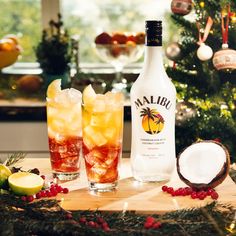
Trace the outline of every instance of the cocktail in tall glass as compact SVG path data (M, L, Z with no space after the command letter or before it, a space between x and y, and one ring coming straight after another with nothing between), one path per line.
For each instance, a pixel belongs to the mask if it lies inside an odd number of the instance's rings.
M83 154L85 161L87 175L89 183L89 189L97 191L110 191L116 188L119 174L118 171L118 166L122 151L123 120L123 96L122 92L116 93L109 92L104 95L102 94L96 94L91 86L86 87L83 93L83 99L82 112L83 120L82 124L83 130Z
M48 134L50 157L53 174L61 180L69 180L77 178L79 176L80 162L79 164L80 159L82 143L82 127L81 100L82 94L77 90L72 88L68 89L61 90L61 80L54 80L49 86L47 92L47 120Z

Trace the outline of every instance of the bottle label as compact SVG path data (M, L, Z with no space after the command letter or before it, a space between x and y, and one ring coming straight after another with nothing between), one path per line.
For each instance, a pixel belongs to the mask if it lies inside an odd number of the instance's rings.
M154 96L144 96L137 98L133 101L133 119L140 123L135 127L134 134L135 132L136 140L135 148L139 149L138 153L145 157L151 159L164 157L163 149L167 144L167 140L169 135L170 129L170 123L171 115L173 111L173 105L171 100L164 96Z
M168 98L160 96L156 97L152 96L146 97L148 96L143 96L142 99L137 98L135 102L135 106L139 113L140 117L142 117L142 127L145 132L152 135L160 133L163 129L165 124L165 120L163 116L159 110L155 109L152 109L148 106L151 104L159 105L163 107L167 110L171 109L172 104L170 100L168 100Z

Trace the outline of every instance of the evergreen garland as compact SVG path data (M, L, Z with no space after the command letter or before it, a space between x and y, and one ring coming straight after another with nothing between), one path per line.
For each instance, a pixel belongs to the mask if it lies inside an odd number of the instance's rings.
M0 221L1 219L0 229L1 235L88 235L111 235L115 236L122 235L179 235L215 235L232 235L229 230L230 226L234 220L235 209L230 206L222 205L218 205L214 202L204 207L193 209L181 210L168 213L161 215L156 214L152 216L161 223L161 227L157 229L145 229L144 225L147 215L137 214L133 212L118 213L95 211L74 211L69 213L72 217L68 218L68 211L63 210L60 206L58 201L54 200L42 200L31 203L22 202L20 199L10 195L0 194ZM87 221L96 221L100 216L109 224L110 231L106 232L100 228L94 228L86 224L79 223L82 217L86 217Z

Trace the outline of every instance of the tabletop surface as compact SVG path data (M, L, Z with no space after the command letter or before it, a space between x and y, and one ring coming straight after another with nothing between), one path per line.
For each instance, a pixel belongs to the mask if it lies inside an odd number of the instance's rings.
M178 177L176 171L169 182L159 183L142 183L135 181L132 177L129 158L123 158L120 167L120 178L117 190L112 192L102 193L96 193L88 191L88 185L83 160L81 166L81 173L79 178L75 180L66 182L61 184L64 187L68 187L70 191L68 194L59 194L56 198L61 201L61 205L64 209L71 210L97 210L95 209L110 211L132 211L146 213L164 213L170 211L186 208L199 207L212 202L211 198L208 197L204 200L192 200L189 196L181 197L173 197L166 193L162 192L161 187L165 184L177 188L186 186ZM215 189L219 195L218 202L225 204L230 204L234 207L236 207L236 185L229 176L228 176L224 182ZM46 181L52 180L49 158L25 158L22 162L17 165L22 166L25 171L26 170L34 168L38 168L42 174L46 175Z

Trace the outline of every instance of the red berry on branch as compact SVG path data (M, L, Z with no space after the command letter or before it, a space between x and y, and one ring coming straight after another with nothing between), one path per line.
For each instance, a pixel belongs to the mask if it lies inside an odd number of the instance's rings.
M148 216L146 219L146 222L153 224L155 221L155 220L152 216Z
M150 229L152 227L153 223L147 222L146 221L144 225L145 229Z
M94 221L89 221L88 224L90 227L96 227L96 225Z
M66 219L72 219L73 217L71 213L67 213L66 215Z
M26 196L22 196L21 199L22 201L26 201L27 200Z
M97 217L97 222L100 224L106 223L104 219L101 217Z
M110 229L107 225L107 227L105 227L102 229L106 232L110 231Z
M85 224L87 221L85 217L81 217L79 220L80 223Z
M153 229L157 229L161 227L161 222L158 222L158 221L154 223L152 227Z

